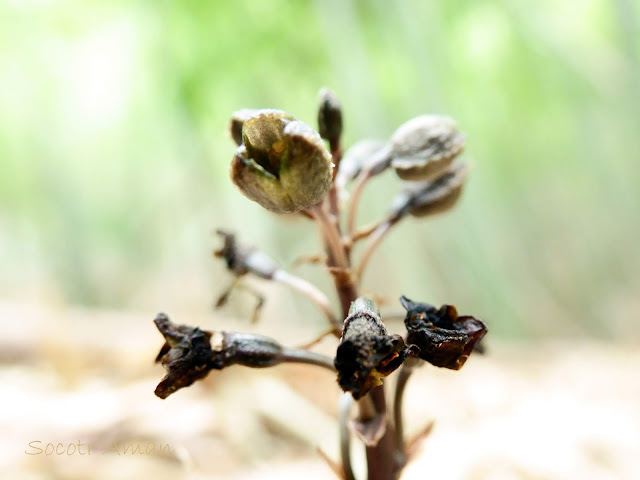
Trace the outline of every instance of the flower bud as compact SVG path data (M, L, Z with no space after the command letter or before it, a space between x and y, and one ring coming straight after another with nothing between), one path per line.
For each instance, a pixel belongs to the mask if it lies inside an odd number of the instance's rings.
M487 329L482 321L472 316L459 316L455 307L450 305L444 305L439 309L426 303L414 302L403 296L400 300L407 312L405 319L405 325L408 331L407 342L420 348L419 357L424 360L436 366L457 370L462 367L471 353L486 333Z
M455 205L460 197L466 180L468 176L469 168L467 164L456 163L451 165L447 171L443 175L416 190L410 214L416 217L422 217L442 213L447 211Z
M348 181L355 179L360 172L372 159L376 158L376 153L385 148L386 142L376 139L364 139L356 143L347 150L340 162L336 176L336 184L340 187L344 187Z
M456 162L450 166L446 173L432 181L422 182L406 182L406 190L395 198L392 205L392 213L404 215L408 213L416 217L423 217L442 213L452 208L457 202L461 195L464 184L468 176L469 169L468 165Z
M402 125L396 130L391 139L393 148L391 164L400 178L407 180L428 180L438 176L445 171L452 161L464 148L466 141L465 136L459 132L455 121L449 117L433 115L423 115L412 119Z
M243 144L238 147L231 165L231 179L245 196L261 205L265 208L276 213L294 213L319 203L326 195L331 185L333 166L330 155L317 132L305 123L296 120L287 113L276 110L261 110L244 122L242 129Z
M342 338L335 357L334 364L338 372L338 383L345 392L350 392L356 400L367 394L371 389L382 384L382 378L388 375L400 366L409 353L401 336L397 335L390 335L382 322L376 305L372 300L362 297L352 303L348 316L344 323Z
M325 87L319 90L318 131L321 137L328 141L332 147L339 144L340 138L342 134L343 127L342 116L342 110L341 105L335 93Z

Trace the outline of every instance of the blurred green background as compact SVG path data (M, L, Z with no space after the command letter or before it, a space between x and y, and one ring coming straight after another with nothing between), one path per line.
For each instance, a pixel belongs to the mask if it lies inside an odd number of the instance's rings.
M399 311L395 298L401 294L438 304L446 302L485 319L496 336L533 338L578 335L629 341L639 335L640 279L638 182L640 178L640 6L635 0L495 1L351 0L117 1L13 0L0 5L0 300L48 305L81 305L105 309L182 313L209 311L216 295L229 283L228 274L210 255L219 242L211 233L220 225L238 231L246 242L257 244L288 267L296 256L320 250L310 222L278 218L240 196L228 179L228 165L235 147L225 134L230 113L241 108L275 107L315 125L317 89L325 85L337 92L345 108L346 146L363 137L388 138L398 124L425 112L454 116L469 139L465 157L474 167L460 206L445 217L401 223L376 255L364 283L365 291L387 296L386 312ZM267 303L266 314L274 323L303 320L321 329L323 318L304 301L287 296ZM370 183L360 214L362 222L376 220L386 209L400 182L391 173ZM247 317L251 301L239 291L225 313ZM319 266L302 266L296 272L330 288L326 275Z

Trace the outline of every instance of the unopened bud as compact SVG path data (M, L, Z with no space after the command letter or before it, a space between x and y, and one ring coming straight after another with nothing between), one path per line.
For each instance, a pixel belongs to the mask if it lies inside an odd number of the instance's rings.
M417 217L429 216L445 212L452 208L457 202L461 195L466 180L468 176L469 168L467 164L453 163L444 174L432 181L420 182L407 182L407 189L395 198L392 205L392 212L395 214L399 213L403 215L407 213Z
M348 181L355 179L360 172L364 168L373 160L377 158L377 153L381 151L385 146L386 142L376 139L365 139L356 143L347 150L341 159L336 177L336 184L341 187L344 187Z
M318 95L319 99L318 119L319 133L321 137L328 141L332 147L339 144L343 129L342 110L340 102L334 92L326 88L321 88Z
M391 141L393 145L392 160L391 164L400 178L407 180L428 180L438 176L445 171L454 158L463 150L466 142L465 136L458 131L457 125L454 120L448 117L435 115L423 115L412 119L400 126L393 135Z

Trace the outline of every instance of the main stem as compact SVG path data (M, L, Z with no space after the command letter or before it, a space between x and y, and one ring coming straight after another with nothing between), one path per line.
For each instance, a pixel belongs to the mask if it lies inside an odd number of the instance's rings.
M333 277L337 293L340 300L343 318L348 316L351 303L356 300L358 293L351 271L350 261L346 246L335 224L322 218L323 212L315 211L316 217L325 236L325 245L327 249L327 265ZM394 426L387 417L387 426L384 434L376 446L366 446L367 470L367 480L397 480L400 471L394 458L396 450ZM384 387L382 385L372 390L369 394L376 411L386 416L387 412ZM340 239L339 243L335 241L336 237Z
M396 450L395 443L395 435L393 425L387 420L387 427L383 436L376 446L366 447L368 480L396 480L400 472L396 467L394 456ZM377 411L382 412L386 415L386 404L384 384L372 390L369 394Z

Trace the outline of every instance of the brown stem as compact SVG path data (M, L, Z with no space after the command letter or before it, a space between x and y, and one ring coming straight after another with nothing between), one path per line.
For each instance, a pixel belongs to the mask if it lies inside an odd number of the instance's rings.
M350 269L350 260L343 240L335 224L328 217L320 205L317 205L308 210L316 219L325 240L325 246L327 254L327 267L333 278L337 293L340 301L343 317L346 318L352 301L357 298L357 293Z
M369 236L366 246L356 272L356 277L361 283L364 271L372 255L391 228L401 220L405 215L405 211L398 211L389 215L386 220L382 221Z
M362 168L355 181L351 196L351 201L347 221L347 232L349 237L353 237L356 230L357 211L359 204L360 198L365 187L370 179L384 171L390 164L393 147L389 143L375 153L373 157L366 166Z
M393 425L387 424L386 431L376 446L366 447L366 452L368 476L367 480L393 480L397 479L400 471L397 467L394 457L395 447L395 435ZM377 411L386 414L386 403L384 389L382 385L372 390L369 394Z
M338 191L335 180L336 175L343 152L341 144L338 140L337 142L331 142L330 146L334 169L333 181L330 188L328 196L329 207L329 211L332 217L332 219L339 233L340 231L340 208L338 195Z
M353 402L352 396L346 392L340 399L339 412L339 421L340 449L344 479L345 480L356 480L352 469L350 453L351 438L348 424L349 416Z
M408 358L401 367L396 384L394 398L394 424L396 436L396 458L398 463L398 467L401 468L406 464L406 455L404 434L403 421L403 399L406 386L416 364L415 358Z
M307 211L312 215L318 224L325 240L328 257L328 266L336 266L347 270L349 266L349 260L340 234L335 223L330 220L323 208L321 204L309 208Z
M335 367L332 359L328 356L306 350L289 347L282 347L282 357L286 363L301 363L314 365L322 367L334 372L335 372Z
M327 253L327 267L333 278L341 306L343 318L347 317L351 304L358 296L355 282L351 270L349 255L344 241L335 223L329 220L321 205L317 205L308 210L312 214L319 225L324 238L324 242ZM396 480L400 471L394 459L395 447L395 433L392 425L387 425L386 431L377 444L366 448L368 480ZM380 386L375 388L368 394L377 412L386 417L387 415L384 387ZM352 200L350 213L352 223L350 232L352 235L355 224L355 208ZM356 204L360 193L356 193ZM364 185L357 188L361 191ZM366 180L359 183L366 183Z
M307 350L311 348L316 345L329 335L334 335L338 337L341 335L341 331L340 331L335 328L329 328L329 329L321 333L311 340L305 343L297 345L296 348L300 349Z
M324 313L337 336L339 336L342 323L335 316L332 310L331 304L324 293L311 283L301 278L291 274L283 270L279 269L273 275L273 280L286 285L305 296L311 301Z
M352 237L346 237L345 242L350 246L359 241L367 238L379 227L382 222L377 223L373 223L364 227L363 227L356 231Z
M347 225L347 232L350 237L354 236L356 228L357 214L358 206L361 196L368 181L373 177L373 173L371 169L364 169L358 176L356 180L352 191L349 212L348 210Z
M340 302L343 318L347 317L352 302L358 297L355 283L353 279L351 271L349 268L345 269L340 267L333 267L329 266L328 269L333 278L337 294Z
M388 222L385 222L378 227L370 236L357 269L356 274L359 283L361 282L364 271L372 255L385 236L391 228L392 224Z

